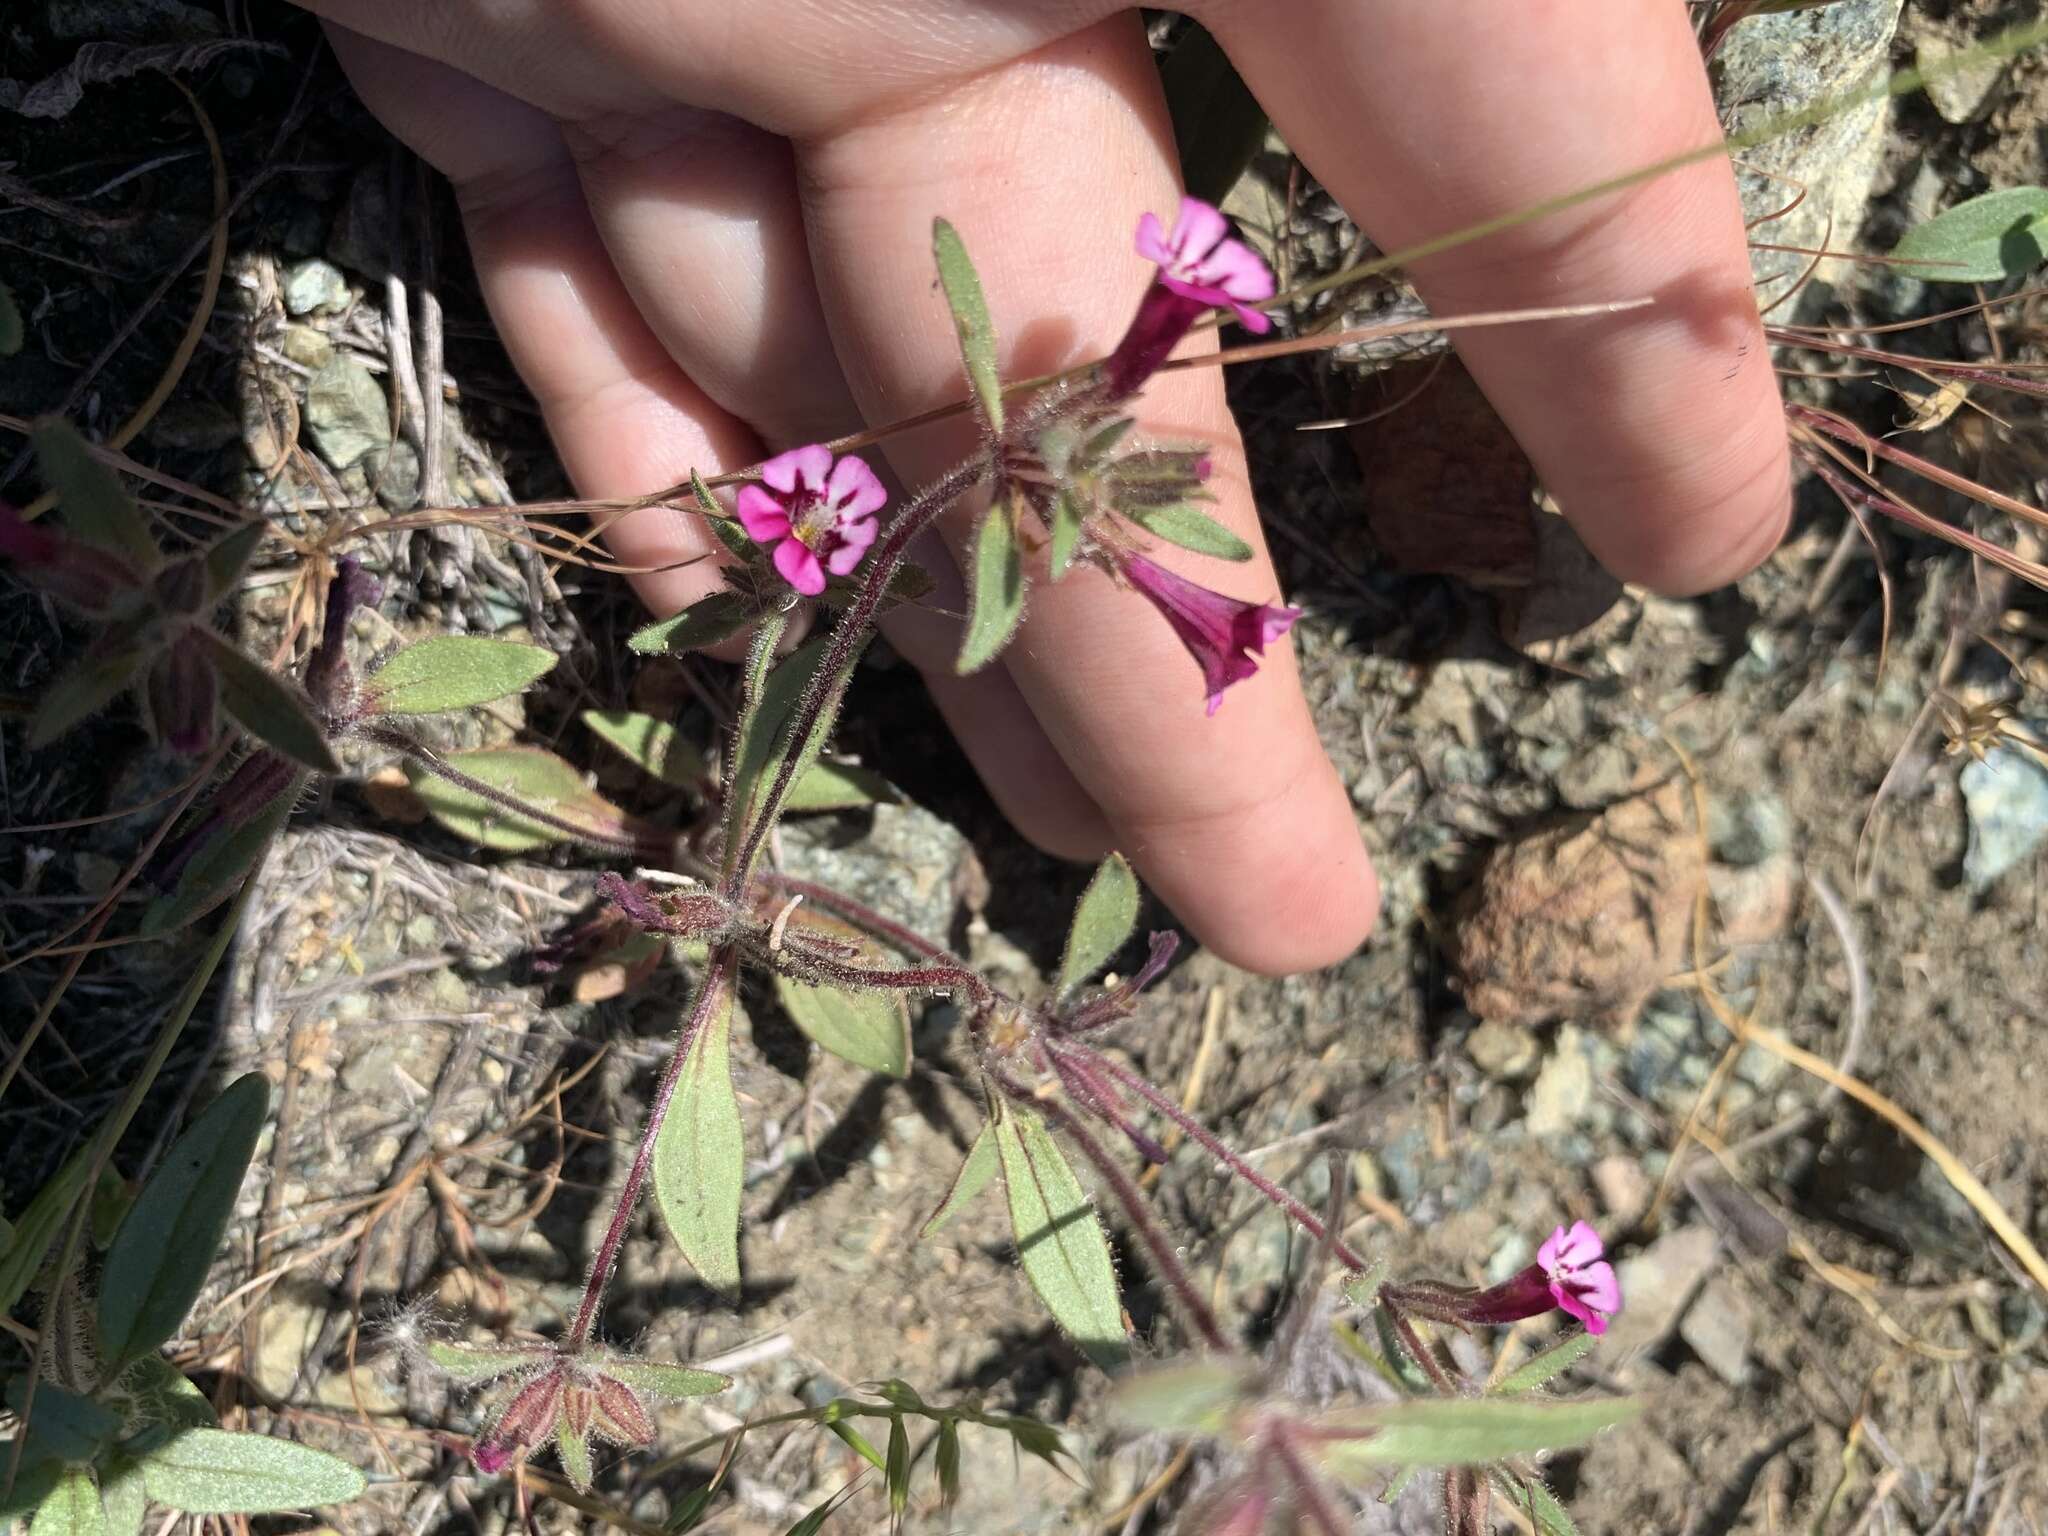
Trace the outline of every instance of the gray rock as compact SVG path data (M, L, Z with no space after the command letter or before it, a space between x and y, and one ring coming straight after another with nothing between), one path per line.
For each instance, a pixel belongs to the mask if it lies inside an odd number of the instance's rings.
M202 7L182 0L48 0L46 15L52 36L64 41L103 40L157 42L216 37L223 32L220 18Z
M328 261L315 257L295 263L287 272L282 287L282 296L287 312L293 316L339 313L348 308L353 296L348 281L340 269Z
M1745 1298L1725 1276L1710 1277L1679 1324L1680 1336L1714 1374L1732 1386L1741 1386L1750 1374L1749 1347L1753 1323L1751 1310Z
M802 817L786 821L778 832L784 867L791 874L827 885L938 942L948 942L959 895L961 865L970 854L964 838L952 826L920 807L883 805L874 808L869 834L849 843L846 818L836 816Z
M1539 1072L1528 1096L1527 1128L1533 1136L1560 1136L1575 1128L1586 1116L1593 1099L1594 1083L1591 1059L1583 1048L1583 1034L1576 1026L1566 1025L1559 1028L1552 1053Z
M1915 63L1927 76L1925 87L1927 97L1945 121L1959 125L1971 122L1987 114L2004 74L2006 61L2000 57L1982 58L1959 67L1944 67L1961 49L1941 39L1931 36L1921 38L1915 50Z
M1612 1324L1603 1345L1603 1356L1618 1362L1653 1348L1673 1332L1718 1259L1718 1241L1712 1229L1700 1224L1670 1231L1641 1252L1617 1265L1624 1309Z
M324 462L339 472L362 465L369 469L387 455L391 441L390 403L381 384L358 359L339 352L309 380L304 421Z
M1903 0L1837 0L1825 6L1746 19L1732 28L1712 65L1717 99L1731 137L1852 92L1886 67ZM1752 220L1776 213L1806 192L1796 208L1758 227L1754 239L1814 249L1831 240L1835 248L1852 248L1884 157L1890 100L1882 95L1742 150L1737 169L1746 212ZM1804 269L1809 257L1785 251L1758 251L1751 258L1758 279L1774 278L1764 292L1767 302ZM1831 281L1853 285L1856 269L1846 261L1826 260L1795 304L1802 314L1822 304Z
M1539 1057L1539 1045L1534 1035L1525 1027L1493 1021L1480 1024L1467 1038L1465 1045L1467 1054L1478 1068L1489 1077L1507 1081L1518 1081L1527 1077L1535 1070Z
M1964 876L1974 891L1985 891L2006 872L2030 857L2048 833L2048 770L2037 756L2017 747L1999 747L1965 766L1959 779L1969 823L1968 845L1964 860ZM2048 734L2048 724L2030 720L2029 727L2037 738Z
M1717 860L1743 869L1760 865L1789 848L1792 835L1792 818L1783 801L1770 791L1716 795L1711 802L1708 823L1710 848Z

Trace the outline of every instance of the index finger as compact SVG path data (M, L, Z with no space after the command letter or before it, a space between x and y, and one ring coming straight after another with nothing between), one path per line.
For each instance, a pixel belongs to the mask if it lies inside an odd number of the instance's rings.
M1727 159L1716 157L1416 262L1412 273L1425 299L1440 314L1651 296L1655 305L1629 313L1462 332L1457 350L1592 551L1618 575L1673 592L1707 590L1750 570L1777 544L1789 513L1789 470L1782 407L1752 289L1740 200ZM1495 0L1434 0L1373 7L1369 21L1349 0L1297 0L1277 26L1271 7L1224 0L1201 11L1293 149L1387 252L1594 185L1720 138L1716 109L1681 0L1546 0L1504 8Z

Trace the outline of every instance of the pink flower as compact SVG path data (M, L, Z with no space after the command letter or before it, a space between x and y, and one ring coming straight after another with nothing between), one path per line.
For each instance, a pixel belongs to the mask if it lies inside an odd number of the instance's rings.
M849 455L834 461L830 448L815 443L779 454L761 465L761 483L744 486L737 496L737 515L750 539L772 548L775 567L796 591L812 597L824 592L828 572L844 576L855 569L879 534L875 515L888 499L885 488L863 459Z
M1166 236L1157 216L1147 211L1139 222L1135 241L1138 253L1159 265L1158 283L1207 307L1231 307L1240 323L1257 335L1270 328L1270 318L1252 306L1272 298L1276 281L1263 260L1244 243L1228 237L1228 223L1217 209L1193 197L1183 197L1174 231Z
M1592 1334L1604 1333L1611 1318L1621 1310L1622 1298L1614 1268L1605 1261L1602 1240L1587 1222L1576 1221L1568 1228L1560 1225L1538 1250L1537 1267L1542 1271L1555 1305L1583 1323Z
M1255 657L1287 633L1301 613L1297 608L1251 603L1230 597L1192 582L1141 556L1126 553L1120 563L1124 575L1162 614L1204 671L1208 713L1215 714L1225 689L1257 673Z

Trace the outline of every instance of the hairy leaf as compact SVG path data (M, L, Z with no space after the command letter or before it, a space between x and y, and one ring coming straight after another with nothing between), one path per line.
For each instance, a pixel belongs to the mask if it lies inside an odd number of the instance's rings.
M966 375L991 437L1001 434L1004 418L1001 383L997 367L997 339L978 275L954 227L943 218L933 221L934 255L942 288L954 322Z
M680 1399L708 1395L723 1391L732 1386L732 1377L684 1365L618 1357L607 1357L601 1367L602 1372L632 1388L663 1398Z
M180 871L171 889L149 904L139 930L145 937L168 933L186 925L228 898L254 869L289 816L305 783L305 774L293 772L269 802L254 809L240 825L213 829L206 843Z
M365 705L371 714L407 716L439 713L478 706L518 692L551 670L559 659L554 652L540 646L476 635L439 635L406 647L389 658L367 681Z
M1937 282L1992 282L2029 273L2048 259L2048 187L2013 187L1989 192L1962 202L1906 232L1892 249L1892 258L1913 263L1898 269L1908 275Z
M84 1466L71 1465L64 1468L56 1484L42 1501L29 1527L28 1536L104 1536L104 1521L99 1492L90 1469Z
M38 466L47 487L55 494L68 531L77 537L125 559L147 577L159 568L163 558L144 515L112 469L92 454L82 436L67 421L55 416L40 419L32 431Z
M1157 506L1135 506L1120 509L1125 516L1153 535L1169 543L1213 557L1239 562L1251 559L1254 552L1247 543L1191 502L1180 502Z
M593 1471L588 1433L573 1422L565 1409L559 1416L555 1431L557 1452L564 1471L572 1485L582 1492L588 1492L591 1486Z
M145 1522L148 1500L140 1463L127 1457L120 1457L102 1469L99 1492L102 1513L101 1536L139 1536Z
M28 745L38 749L48 745L85 719L107 706L121 691L135 681L145 656L139 648L120 646L94 647L47 685L29 722Z
M6 1380L4 1404L17 1415L28 1413L26 1460L50 1458L79 1462L92 1460L122 1432L121 1416L89 1397L65 1389L48 1380L36 1380L32 1403L28 1393L31 1377L18 1373Z
M425 1357L435 1370L457 1382L475 1384L488 1382L535 1365L538 1359L532 1350L478 1348L439 1340L427 1340L422 1347Z
M992 1179L1001 1165L991 1124L985 1121L970 1146L946 1196L918 1231L921 1238L929 1237L959 1214Z
M1427 1466L1480 1465L1508 1457L1576 1446L1639 1413L1639 1404L1623 1398L1563 1402L1517 1397L1469 1399L1426 1398L1341 1411L1318 1422L1325 1436L1320 1443L1325 1465L1339 1475L1357 1475L1372 1467L1408 1464Z
M1120 854L1111 853L1101 864L1079 900L1066 942L1057 990L1061 995L1070 992L1098 972L1129 938L1137 923L1140 896L1138 882L1129 864Z
M268 530L265 520L257 516L229 530L206 549L203 559L206 582L206 600L209 605L219 604L231 591Z
M710 769L702 753L672 725L645 714L624 710L584 711L582 721L601 740L647 774L681 789L701 791L710 779Z
M38 1459L34 1449L24 1451L24 1458L11 1488L7 1488L5 1476L0 1474L0 1521L26 1514L37 1509L65 1474L65 1463L52 1459ZM11 1438L0 1438L0 1470L11 1465L15 1441ZM19 1527L6 1527L11 1532Z
M1112 1395L1112 1412L1123 1422L1135 1427L1178 1434L1216 1435L1227 1426L1234 1410L1246 1401L1252 1381L1252 1368L1247 1362L1213 1359L1156 1368L1126 1377L1118 1383Z
M739 1286L738 1226L744 1174L744 1132L729 1067L729 1039L732 1017L729 982L714 974L703 983L723 991L689 1047L669 1110L655 1142L653 1181L657 1206L678 1248L707 1286L722 1292L736 1292Z
M1540 1352L1501 1379L1493 1389L1495 1395L1507 1396L1529 1392L1543 1385L1572 1367L1591 1350L1595 1340L1592 1334L1581 1331L1569 1335L1549 1348Z
M1491 1479L1506 1501L1530 1520L1539 1536L1579 1536L1577 1525L1539 1476L1526 1476L1496 1468L1491 1472Z
M1060 579L1070 566L1084 527L1085 519L1082 507L1070 491L1061 488L1054 496L1051 523L1049 553L1049 574L1054 581Z
M187 1514L267 1513L347 1502L361 1495L367 1483L361 1472L336 1456L268 1435L192 1428L150 1454L143 1462L144 1485L151 1500Z
M991 662L1007 644L1023 618L1027 583L1011 508L998 503L984 514L977 532L970 572L970 612L956 666L958 674L967 675Z
M791 1019L806 1036L829 1052L865 1069L898 1078L908 1075L910 1056L910 1020L903 996L892 992L857 992L829 986L812 986L780 974L775 977L776 995Z
M757 615L754 608L742 594L734 591L719 591L710 594L671 617L639 629L628 640L629 649L644 655L679 655L712 646L736 634ZM726 523L715 524L722 530Z
M101 1355L113 1371L172 1338L199 1294L224 1233L264 1123L270 1085L261 1073L249 1073L236 1080L207 1106L176 1141L131 1208L109 1248L102 1275L98 1312Z
M192 632L205 646L220 679L222 702L230 715L253 736L316 773L336 774L341 768L315 720L311 706L297 686L273 674L211 630L196 626Z
M513 797L528 806L586 828L600 836L621 836L628 824L622 811L587 786L577 768L553 753L535 747L507 746L446 753L446 765ZM405 770L411 786L434 818L450 831L485 848L515 852L571 840L568 832L534 821L436 775L418 762L408 762Z
M792 784L784 808L786 812L819 812L858 809L871 805L900 803L902 797L882 776L864 767L821 760L815 762Z
M1026 1275L1056 1321L1102 1369L1112 1369L1126 1362L1128 1349L1110 1246L1090 1201L1041 1118L1025 1106L1005 1105L995 1123L996 1143L1004 1175L1016 1244Z
M132 1390L134 1402L139 1413L152 1422L173 1430L201 1427L217 1427L217 1420L207 1396L180 1371L154 1353L141 1356L129 1369L122 1383Z

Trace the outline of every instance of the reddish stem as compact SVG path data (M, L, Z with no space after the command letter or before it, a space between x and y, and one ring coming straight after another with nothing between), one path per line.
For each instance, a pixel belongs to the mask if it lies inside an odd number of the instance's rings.
M572 1351L587 1340L622 1246L640 1192L650 1168L655 1145L692 1045L733 982L737 954L731 945L714 946L707 957L703 981L692 1009L678 1031L677 1041L656 1090L633 1163L618 1198L585 1287L584 1293L566 1343Z

